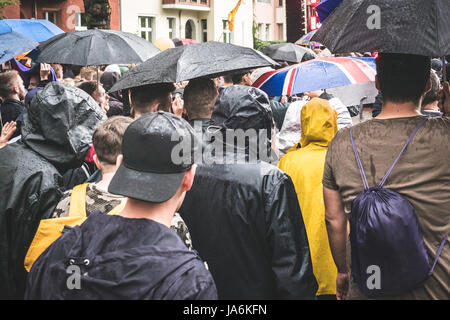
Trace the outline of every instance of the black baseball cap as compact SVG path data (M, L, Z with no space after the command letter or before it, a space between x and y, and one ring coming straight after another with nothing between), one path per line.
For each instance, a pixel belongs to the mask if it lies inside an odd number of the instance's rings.
M110 193L148 202L157 203L165 202L172 198L180 187L186 172L194 163L194 156L197 143L194 130L185 120L170 113L161 111L145 114L128 127L123 138L122 151L124 159L122 164L117 171L109 186ZM187 146L184 150L180 145Z

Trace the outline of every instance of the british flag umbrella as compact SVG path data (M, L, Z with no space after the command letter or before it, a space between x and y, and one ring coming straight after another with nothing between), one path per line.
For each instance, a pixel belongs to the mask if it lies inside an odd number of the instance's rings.
M291 66L281 69L268 72L259 77L255 82L253 86L265 91L270 96L289 96L306 92L333 88L368 82L374 82L376 74L375 58L340 57L322 57Z

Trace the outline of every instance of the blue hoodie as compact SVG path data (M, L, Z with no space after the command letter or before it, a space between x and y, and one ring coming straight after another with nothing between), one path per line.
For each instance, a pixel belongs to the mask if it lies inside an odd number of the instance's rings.
M26 299L59 300L57 299L72 300L213 300L217 299L217 291L211 275L195 251L188 250L177 234L164 225L148 219L129 219L118 216L110 216L99 213L92 213L84 224L69 231L56 241L42 254L32 267L28 278ZM80 287L70 290L67 285L71 275L68 271L72 264L80 268Z

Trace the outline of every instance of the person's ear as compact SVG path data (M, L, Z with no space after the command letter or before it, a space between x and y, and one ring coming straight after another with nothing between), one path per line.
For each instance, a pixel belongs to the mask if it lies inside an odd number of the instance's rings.
M118 169L121 165L123 161L123 155L121 154L117 157L116 162L116 169Z
M94 153L93 159L96 166L98 170L102 170L101 164L99 160L97 155L95 154Z
M378 74L375 78L375 85L377 90L380 91L381 91L381 89L379 81Z
M430 91L431 91L432 86L431 77L427 82L425 89L425 91L423 95L425 95Z
M184 179L182 183L182 191L185 192L190 191L193 185L196 171L197 166L195 163L186 173Z

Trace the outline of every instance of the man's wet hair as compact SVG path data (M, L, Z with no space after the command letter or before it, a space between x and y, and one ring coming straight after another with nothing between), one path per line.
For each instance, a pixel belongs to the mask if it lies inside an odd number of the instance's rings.
M422 102L422 107L424 107L439 100L440 96L440 80L437 74L433 71L430 76L431 82L431 89L425 96Z
M127 128L134 121L131 118L122 116L116 116L108 119L104 122L95 131L93 137L93 143L96 154L100 162L115 165L117 158L122 152L122 145L123 137Z
M171 104L170 97L168 100L168 95L176 89L173 83L162 83L160 84L153 84L137 87L130 89L131 95L131 103L133 109L142 113L149 112L151 108L155 103L159 103L163 106L164 110L163 111L170 112Z
M206 78L191 80L184 90L184 105L190 118L195 118L212 112L218 95L218 91L216 86L213 80Z
M239 71L232 74L231 73L231 78L234 85L237 85L241 83L244 76L247 74L251 73L253 71L249 71L249 70L247 71Z
M13 70L9 70L4 72L0 73L0 97L1 97L6 100L10 94L11 95L13 93L12 89L13 87L18 85L18 78L19 74L17 71Z
M430 78L431 68L431 61L430 57L416 55L387 53L380 53L376 61L380 90L384 101L399 103L413 102L418 103L425 91L427 83Z
M77 87L82 90L89 94L91 96L92 96L94 92L98 89L99 85L100 84L96 81L85 81L81 83L77 86Z

